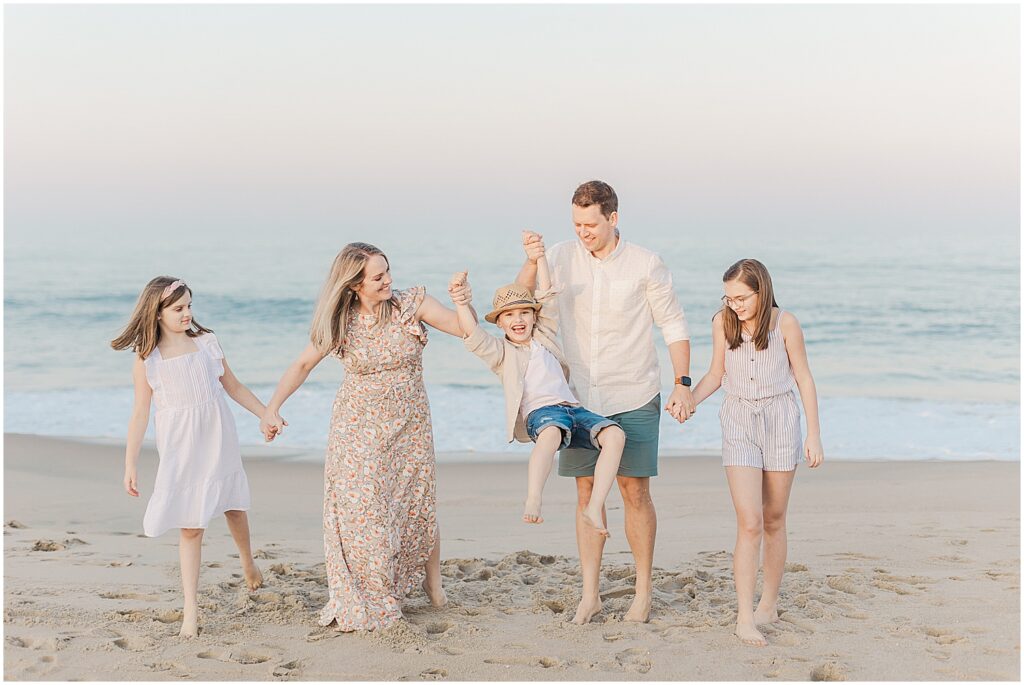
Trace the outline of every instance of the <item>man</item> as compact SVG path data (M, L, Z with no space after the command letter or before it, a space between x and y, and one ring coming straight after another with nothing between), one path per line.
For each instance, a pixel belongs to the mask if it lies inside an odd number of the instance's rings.
M676 381L665 410L682 423L696 410L689 386L689 336L684 314L673 291L671 275L658 254L621 239L618 229L618 199L613 189L602 181L590 181L579 186L572 197L572 217L578 239L559 243L546 252L554 282L564 287L557 297L564 350L577 398L587 407L620 423L627 436L617 478L625 509L625 531L636 565L635 599L623 620L646 622L650 614L653 554L656 530L656 512L649 492L650 478L657 475L661 379L651 324L658 325L667 345ZM581 513L590 500L597 451L574 449L560 451L558 475L575 477L578 497L576 533L583 578L583 597L572 622L583 625L601 610L599 580L604 538L582 520ZM542 235L524 231L523 241L527 259L516 282L534 288L536 277L536 261L545 251Z

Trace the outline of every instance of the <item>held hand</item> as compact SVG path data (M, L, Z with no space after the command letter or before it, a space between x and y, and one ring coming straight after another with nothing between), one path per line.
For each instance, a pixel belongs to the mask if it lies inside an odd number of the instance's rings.
M804 450L808 464L810 468L815 468L821 465L824 459L823 448L819 437L811 436L805 441Z
M524 230L522 233L522 239L524 250L529 261L536 263L545 253L545 249L542 234Z
M135 469L126 469L123 482L124 488L129 495L133 497L138 497L139 493L137 489L137 473Z
M268 412L263 417L260 422L259 430L263 435L266 442L271 442L275 437L283 432L283 427L289 424L280 416L278 412Z
M472 300L472 295L471 288L468 282L468 271L454 273L448 285L449 294L453 302L458 305L469 305Z
M676 385L673 390L667 403L665 410L680 423L684 423L688 419L693 416L696 410L696 406L689 388L681 385Z

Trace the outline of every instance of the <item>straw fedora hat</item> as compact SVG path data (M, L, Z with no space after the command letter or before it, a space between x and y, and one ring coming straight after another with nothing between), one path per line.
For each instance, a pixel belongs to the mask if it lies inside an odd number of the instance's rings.
M542 306L534 297L531 289L521 285L513 283L502 287L497 290L492 302L493 310L484 317L487 322L494 324L501 313L510 310L522 308L528 308L538 311Z

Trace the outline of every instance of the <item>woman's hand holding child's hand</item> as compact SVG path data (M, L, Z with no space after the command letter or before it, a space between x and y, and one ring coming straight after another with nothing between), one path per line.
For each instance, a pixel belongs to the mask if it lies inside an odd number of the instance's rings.
M468 282L468 271L454 273L448 286L448 290L453 303L460 305L469 305L472 300L472 295L471 288Z
M279 434L283 432L283 427L289 424L276 412L269 412L261 419L259 428L264 437L266 442L270 442Z

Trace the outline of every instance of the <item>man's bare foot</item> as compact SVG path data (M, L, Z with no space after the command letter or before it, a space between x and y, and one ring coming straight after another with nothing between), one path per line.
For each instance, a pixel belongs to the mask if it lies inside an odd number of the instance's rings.
M254 563L248 568L243 569L243 571L246 583L250 591L253 591L263 586L264 580L263 576L259 568Z
M539 498L527 498L522 519L524 522L532 524L542 524L544 519L541 516L541 499Z
M642 595L637 593L629 609L623 618L624 621L646 623L649 619L651 607L651 599L650 594Z
M594 598L583 598L580 603L574 618L572 619L572 623L579 625L583 625L589 623L592 618L600 612L602 608L602 604L599 597Z
M755 625L763 625L778 622L780 619L776 609L764 610L759 607L755 610L753 616Z
M768 643L764 637L753 624L738 624L735 631L736 636L746 645L758 647L765 647Z
M586 509L581 512L581 517L585 522L596 530L596 532L606 538L610 538L610 533L604 525L601 518L599 509L596 515Z
M444 607L447 603L447 596L442 586L439 583L436 588L429 584L427 580L424 580L421 586L428 598L432 606L436 608Z
M198 636L198 629L197 614L185 614L183 620L181 629L179 633L179 637L186 638L193 638Z

